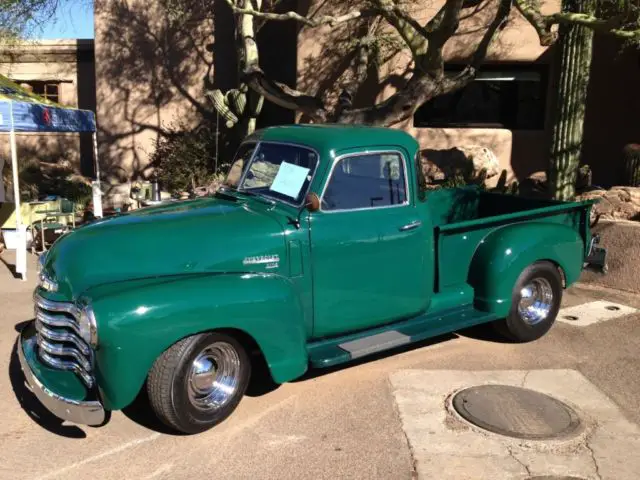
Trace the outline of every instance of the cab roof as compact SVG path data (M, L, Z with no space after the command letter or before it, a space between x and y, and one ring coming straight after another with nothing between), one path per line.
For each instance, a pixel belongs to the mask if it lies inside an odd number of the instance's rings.
M323 124L302 124L271 127L256 131L244 141L267 141L297 144L310 147L319 152L321 156L342 151L347 149L372 148L379 146L396 146L405 148L411 156L419 147L418 142L409 134L401 130L386 128L355 125Z

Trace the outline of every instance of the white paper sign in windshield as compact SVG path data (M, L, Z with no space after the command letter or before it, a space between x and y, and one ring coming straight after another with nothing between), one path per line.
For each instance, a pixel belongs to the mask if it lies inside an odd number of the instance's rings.
M270 188L270 190L287 196L293 198L297 198L310 170L310 169L291 164L286 162L282 162L275 178Z

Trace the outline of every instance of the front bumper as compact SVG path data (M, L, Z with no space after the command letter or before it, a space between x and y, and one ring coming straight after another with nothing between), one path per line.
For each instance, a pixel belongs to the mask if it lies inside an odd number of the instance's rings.
M26 382L30 389L47 410L59 418L74 423L96 426L104 423L106 413L100 401L72 398L56 393L55 388L46 384L46 380L38 378L35 371L51 372L48 366L41 364L36 354L36 341L34 323L30 323L24 327L19 336L17 351L21 368L24 373ZM64 382L64 376L75 375L70 372L52 372L60 376Z

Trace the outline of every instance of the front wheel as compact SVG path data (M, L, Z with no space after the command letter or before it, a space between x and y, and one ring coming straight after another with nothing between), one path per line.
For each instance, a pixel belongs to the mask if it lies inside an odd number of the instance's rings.
M512 304L508 317L496 324L498 331L509 339L519 342L530 342L538 339L547 333L554 323L560 308L563 290L561 276L556 266L548 262L536 262L525 269L517 280L512 293Z
M168 426L178 431L190 434L202 432L211 428L225 420L235 409L243 396L249 381L251 366L249 358L244 348L235 338L225 334L213 332L191 336L181 340L165 351L155 362L149 374L147 385L148 394L152 408L159 419Z

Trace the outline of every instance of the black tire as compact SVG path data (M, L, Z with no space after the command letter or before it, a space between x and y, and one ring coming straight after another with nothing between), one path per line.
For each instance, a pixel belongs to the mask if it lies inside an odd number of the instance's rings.
M170 347L156 360L148 376L147 387L150 404L156 415L166 426L183 433L193 434L205 431L221 423L235 410L245 393L251 373L251 365L249 357L242 345L232 336L216 332L211 332L192 336L182 339ZM234 391L218 406L214 406L203 392L207 388L197 384L202 377L202 384L206 384L213 378L212 370L217 381L225 381L221 376L225 371L234 373L224 378L233 378ZM196 360L201 372L196 372ZM223 390L219 390L220 396L225 394ZM217 351L219 362L215 361ZM209 368L215 364L215 369Z
M529 266L519 275L512 292L512 302L509 314L505 319L494 323L494 326L499 333L512 341L524 343L534 341L545 335L554 324L560 308L563 291L562 279L558 268L550 262L540 261ZM526 286L534 285L534 291L550 291L552 298L546 302L549 306L547 315L543 318L526 318L529 312L524 308L524 314L520 312L519 305L523 298L522 294Z

